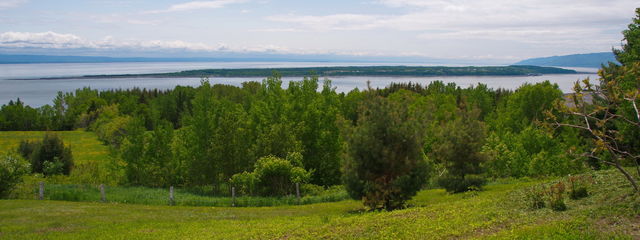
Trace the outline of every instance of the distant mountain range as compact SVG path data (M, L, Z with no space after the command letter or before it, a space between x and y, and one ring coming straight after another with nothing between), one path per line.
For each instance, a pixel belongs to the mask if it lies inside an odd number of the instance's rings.
M602 52L600 53L576 54L568 55L547 57L527 59L516 63L513 65L524 65L545 66L568 67L578 67L599 68L601 64L605 64L609 62L613 62L617 63L614 54L611 52Z
M214 62L233 61L238 62L261 61L285 61L289 62L304 61L318 61L318 59L300 59L290 58L247 57L243 58L233 57L175 57L176 58L168 57L117 57L95 56L64 56L42 55L0 55L0 64L17 64L40 63L102 63L125 62Z

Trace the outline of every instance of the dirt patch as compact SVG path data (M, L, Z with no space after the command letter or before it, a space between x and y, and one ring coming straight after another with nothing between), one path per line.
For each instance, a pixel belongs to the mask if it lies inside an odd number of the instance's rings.
M629 236L633 239L640 239L640 215L630 218L624 217L606 218L602 218L598 220L594 223L598 231L615 234L621 234Z

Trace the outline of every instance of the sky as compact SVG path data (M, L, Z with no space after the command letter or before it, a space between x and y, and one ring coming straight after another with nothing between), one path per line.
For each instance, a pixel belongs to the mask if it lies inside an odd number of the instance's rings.
M334 56L418 57L441 59L468 59L495 62L513 62L528 58L581 53L606 52L621 45L622 32L634 16L634 9L640 6L637 0L346 0L303 1L299 0L209 0L195 1L163 0L0 0L0 53L48 53L79 55L111 55L122 53L142 55L146 52L160 52L170 54L196 53L200 56L241 53L296 54L306 55L315 54Z

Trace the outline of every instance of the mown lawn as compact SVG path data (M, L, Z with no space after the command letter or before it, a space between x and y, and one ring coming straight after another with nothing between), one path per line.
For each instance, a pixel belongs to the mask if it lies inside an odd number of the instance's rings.
M68 179L59 179L63 182L79 183L108 184L114 185L117 178L112 175L116 173L109 169L113 165L113 161L109 154L109 149L98 140L96 135L92 132L80 131L59 131L54 133L59 135L63 140L66 145L71 147L72 153L74 160L74 169ZM0 154L16 151L19 144L22 140L41 140L46 132L42 131L0 131Z
M484 192L450 195L438 189L421 191L410 203L411 208L389 212L365 212L358 201L346 201L296 206L234 208L224 207L202 207L158 206L26 200L0 200L0 238L7 239L215 239L456 239L463 238L514 239L640 239L640 197L631 194L630 187L616 171L593 172L595 183L590 188L592 195L580 200L567 200L568 210L564 212L555 212L547 208L536 210L528 210L520 189L539 184L543 180L512 181L490 184Z

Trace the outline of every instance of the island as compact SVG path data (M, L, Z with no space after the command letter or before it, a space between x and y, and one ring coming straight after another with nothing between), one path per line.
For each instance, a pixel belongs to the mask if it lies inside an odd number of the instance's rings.
M285 68L247 68L225 69L210 69L194 70L166 73L134 74L100 75L88 75L77 77L40 78L46 79L85 78L129 78L142 77L149 78L192 77L267 77L276 74L283 77L300 77L313 75L323 77L348 76L393 76L420 77L443 76L537 76L545 74L577 74L578 72L574 70L552 67L530 66L471 66L457 67L435 66L351 66L329 67L307 67Z

